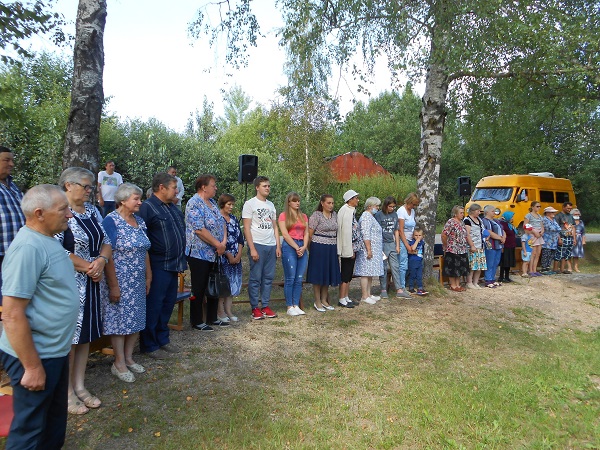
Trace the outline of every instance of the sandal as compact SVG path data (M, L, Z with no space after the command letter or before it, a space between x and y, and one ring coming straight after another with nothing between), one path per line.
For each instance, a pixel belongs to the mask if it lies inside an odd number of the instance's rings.
M89 412L89 409L79 400L81 399L74 400L70 394L68 397L68 413L74 415L83 415Z
M102 403L97 397L92 395L88 390L84 389L79 391L75 391L75 393L79 399L83 402L86 407L90 408L95 409L100 407Z
M454 292L463 292L465 289L460 286L456 287L454 287L450 286L450 290Z

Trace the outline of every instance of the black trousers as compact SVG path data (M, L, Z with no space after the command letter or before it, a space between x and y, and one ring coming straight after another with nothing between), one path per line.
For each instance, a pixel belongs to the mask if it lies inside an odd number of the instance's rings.
M195 299L190 301L190 322L192 326L198 325L203 323L203 313L206 312L206 319L206 323L210 325L217 320L218 298L207 297L206 310L204 310L204 299L208 282L209 273L212 267L213 262L191 257L186 258L190 269L191 276L192 294Z

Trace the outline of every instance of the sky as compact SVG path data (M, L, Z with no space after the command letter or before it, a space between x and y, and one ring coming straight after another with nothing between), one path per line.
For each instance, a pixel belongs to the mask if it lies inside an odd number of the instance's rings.
M224 46L209 47L207 37L197 41L187 35L188 24L197 17L197 11L207 0L172 0L168 2L156 0L107 0L107 18L104 37L105 62L104 75L104 95L110 98L108 111L125 119L139 118L143 120L154 117L176 131L183 131L191 112L202 109L204 96L214 104L215 114L223 114L223 93L238 85L253 101L251 108L260 104L268 107L277 96L277 89L287 84L283 69L285 58L284 50L277 45L276 28L282 25L282 18L274 6L274 0L254 0L255 10L262 32L266 37L259 40L257 48L251 48L248 67L237 71L226 65ZM349 75L341 76L329 82L336 89L342 115L352 110L353 100L368 101L368 96L357 91L358 83ZM54 10L62 13L69 24L65 30L74 36L78 0L56 0ZM375 68L374 84L370 89L372 96L391 88L390 74L383 60ZM47 38L34 40L33 47L57 51ZM66 56L71 57L72 49L62 49ZM212 9L212 20L217 21L216 9Z

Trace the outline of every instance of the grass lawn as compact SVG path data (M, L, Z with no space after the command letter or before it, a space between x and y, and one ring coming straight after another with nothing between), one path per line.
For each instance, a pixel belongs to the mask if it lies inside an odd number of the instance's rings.
M93 354L88 372L89 386L104 402L103 407L84 416L69 418L66 449L518 449L600 449L600 327L550 327L547 313L527 303L502 311L466 295L461 297L438 288L427 298L404 301L390 300L377 305L319 313L312 309L311 290L304 290L306 317L287 318L283 303L276 303L277 319L250 322L247 305L235 305L243 322L209 334L193 331L172 332L173 341L186 349L174 359L160 363L138 355L148 371L133 384L125 384L110 375L111 358ZM600 242L587 246L589 258L581 265L585 273L599 273ZM600 310L600 295L589 289L579 307ZM481 295L507 295L508 288Z

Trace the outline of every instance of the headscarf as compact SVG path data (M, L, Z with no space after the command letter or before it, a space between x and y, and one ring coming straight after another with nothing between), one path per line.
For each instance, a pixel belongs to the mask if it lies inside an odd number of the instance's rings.
M511 211L505 211L502 215L502 220L506 221L510 230L516 231L516 229L513 224L510 223L510 221L514 216L515 213Z

